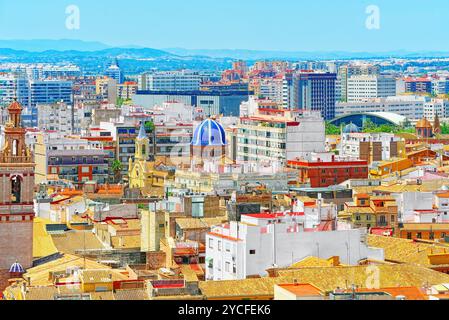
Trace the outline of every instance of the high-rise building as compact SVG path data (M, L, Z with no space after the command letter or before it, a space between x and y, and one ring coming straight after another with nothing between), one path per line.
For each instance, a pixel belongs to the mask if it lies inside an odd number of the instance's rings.
M366 101L375 98L384 98L392 96L396 96L396 80L393 76L385 75L359 75L355 76L351 76L348 80L347 93L347 102L357 102Z
M58 102L64 102L68 104L72 103L72 81L56 80L30 80L21 76L15 75L8 75L6 76L0 77L0 104L5 105L9 103L15 98L25 109L21 117L23 126L28 127L36 127L38 121L37 116L38 114L36 106L40 104L50 104Z
M25 130L21 125L21 115L23 108L16 100L8 106L9 120L4 130L5 135L4 140L4 144L0 152L0 269L8 269L13 263L18 262L25 268L31 267L33 258L33 230L34 208L33 202L34 190L34 174L35 166L33 155L25 142Z
M239 116L240 105L243 101L247 101L251 92L239 90L235 91L208 91L196 90L194 91L138 91L137 94L132 97L134 104L144 107L146 109L152 109L156 106L159 106L166 102L171 102L175 101L201 109L205 116L212 116L221 114L225 116Z
M117 84L117 80L107 77L102 77L104 78L100 78L96 79L96 94L101 97L101 99L105 100L112 104L115 104L117 99L118 88Z
M424 77L422 78L409 78L405 79L405 92L420 93L432 93L432 81L430 78Z
M403 96L393 96L385 98L375 98L367 101L353 102L339 102L336 106L336 118L344 115L377 112L385 112L398 114L407 118L410 120L423 118L424 104L431 101L430 97L418 96L410 96L407 95Z
M158 91L188 91L199 90L202 81L202 77L196 72L185 70L180 71L170 71L149 73L142 75L142 78L140 82L139 90Z
M348 79L353 76L368 75L380 75L380 70L379 66L367 64L357 64L355 65L347 65L341 66L338 70L338 78L340 91L339 94L339 101L346 102L348 101Z
M294 75L293 84L294 95L293 108L295 109L315 111L320 111L322 116L326 120L332 120L335 116L335 111L336 101L335 97L336 89L336 73L305 72L301 72Z
M124 82L124 74L121 68L120 67L117 59L115 59L113 63L107 68L104 74L105 76L115 80L118 84L120 84Z
M6 106L13 102L15 97L21 105L28 108L30 104L29 83L26 78L11 74L7 75L0 76L0 105Z
M441 95L448 94L449 92L449 78L441 78L434 80L432 83L432 93L436 95Z
M319 112L305 112L301 114L297 112L277 110L272 110L269 115L263 114L257 114L241 117L238 127L237 142L237 159L243 161L263 161L269 163L285 163L289 160L293 160L297 158L307 158L314 152L325 152L325 127L324 122Z
M40 81L29 81L30 92L30 107L33 108L40 104L49 104L59 102L64 102L68 104L72 103L72 87L73 83L71 81L55 80L44 80Z

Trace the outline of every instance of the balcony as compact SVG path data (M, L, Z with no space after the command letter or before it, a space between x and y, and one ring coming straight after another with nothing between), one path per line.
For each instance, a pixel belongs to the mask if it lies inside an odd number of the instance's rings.
M15 164L16 163L32 163L33 161L33 157L31 156L17 156L13 157L5 156L0 156L0 162L5 163Z

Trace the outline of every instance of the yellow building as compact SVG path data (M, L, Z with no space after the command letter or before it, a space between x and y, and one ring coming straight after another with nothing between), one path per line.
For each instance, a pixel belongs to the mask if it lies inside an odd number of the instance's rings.
M381 177L389 175L394 173L398 173L398 174L402 171L406 170L413 167L413 161L408 158L394 158L394 159L383 161L378 163L370 172L371 176L376 177Z
M355 228L391 228L396 230L398 225L398 207L394 198L389 196L382 196L378 197L370 196L367 194L357 194L353 203L345 203L345 210L339 213L338 217L340 221L345 221Z
M149 140L145 130L144 124L142 122L139 133L135 141L135 160L129 159L129 169L128 173L129 179L129 184L130 188L139 188L142 192L143 195L161 195L163 194L165 182L173 176L169 171L158 170L157 165L155 161L148 161L150 149Z

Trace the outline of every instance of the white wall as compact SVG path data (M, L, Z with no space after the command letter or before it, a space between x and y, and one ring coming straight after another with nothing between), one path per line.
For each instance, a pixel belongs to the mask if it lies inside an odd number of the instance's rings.
M339 256L343 264L356 265L362 259L370 258L378 260L384 260L383 249L369 249L366 244L361 241L365 232L359 229L343 231L317 232L305 232L287 233L287 224L269 225L266 233L262 231L260 227L245 225L239 225L239 233L238 237L242 241L231 241L234 246L234 251L229 253L217 250L218 241L225 242L229 241L213 235L206 235L206 258L213 258L214 270L206 269L206 278L216 280L243 279L252 275L266 275L266 270L274 265L278 267L286 267L309 256L315 256L327 259L333 256ZM225 265L227 261L233 263L232 256L234 256L237 269L235 273L225 271ZM231 223L230 234L235 234L236 223ZM213 248L209 247L211 239L213 243ZM250 254L251 250L255 250L255 254Z

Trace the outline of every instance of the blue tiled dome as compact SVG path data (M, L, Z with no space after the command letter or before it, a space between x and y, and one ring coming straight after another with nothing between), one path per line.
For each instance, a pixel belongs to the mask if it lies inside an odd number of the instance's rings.
M224 128L216 121L211 119L208 119L204 121L195 129L192 140L192 146L200 146L202 147L207 146L222 146L226 145L226 137Z
M25 271L21 264L20 264L18 262L14 263L11 267L10 266L9 273L25 273Z
M356 125L352 123L351 123L347 125L343 128L343 133L358 133L360 131L357 125Z

